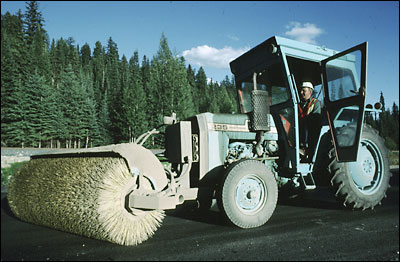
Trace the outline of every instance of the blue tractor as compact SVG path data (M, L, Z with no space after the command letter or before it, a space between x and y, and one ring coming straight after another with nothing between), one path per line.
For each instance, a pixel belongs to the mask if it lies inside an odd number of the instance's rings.
M67 150L58 153L34 156L15 177L9 187L8 199L12 212L22 220L124 245L136 245L150 237L161 223L166 209L172 209L188 200L197 201L202 209L208 209L215 202L228 222L241 228L252 228L264 225L274 213L278 198L314 189L319 186L330 186L339 202L349 208L358 209L373 208L381 202L389 185L390 174L387 153L383 140L374 129L364 123L365 112L377 110L365 105L366 89L367 43L361 44L342 52L278 37L272 37L230 62L230 68L235 77L239 114L202 113L181 121L176 121L176 116L164 117L165 131L165 153L161 159L142 146L148 137L158 132L154 129L137 138L134 143L119 144L87 149ZM314 88L314 97L320 101L321 117L312 123L315 138L312 143L304 142L300 116L300 97L298 88L304 81Z
M376 131L364 123L366 111L378 111L365 104L366 88L367 42L341 52L318 46L303 43L279 37L272 37L230 62L231 70L235 77L239 110L240 114L218 114L204 113L172 125L167 131L166 155L171 163L177 167L185 162L186 155L192 159L188 186L198 188L197 198L207 209L212 198L217 200L218 206L230 223L242 228L249 228L261 226L268 221L274 211L279 195L283 197L314 189L318 186L331 186L338 201L347 207L355 209L373 208L381 202L389 185L390 174L387 153L383 140ZM299 114L300 97L298 88L304 81L311 82L314 86L314 95L321 103L321 118L315 122L317 133L315 142L311 145L302 145L300 137L301 132ZM304 159L302 152L303 146L311 148L311 155ZM186 148L187 154L180 148Z

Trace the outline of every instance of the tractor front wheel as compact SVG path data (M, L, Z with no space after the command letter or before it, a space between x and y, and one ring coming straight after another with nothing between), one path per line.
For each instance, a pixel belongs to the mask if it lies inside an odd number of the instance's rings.
M277 201L278 193L277 183L273 174L262 162L254 160L244 160L234 164L228 169L223 178L218 193L217 201L220 209L228 220L232 224L241 228L252 228L261 226L267 222L272 215L275 209Z

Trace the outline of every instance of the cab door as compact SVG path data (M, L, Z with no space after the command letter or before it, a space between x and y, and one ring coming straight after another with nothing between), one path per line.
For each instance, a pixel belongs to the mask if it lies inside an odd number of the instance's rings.
M367 42L361 44L321 61L321 75L324 92L324 103L327 110L328 120L336 152L337 160L343 162L356 161L363 123L366 91L366 76L367 54Z

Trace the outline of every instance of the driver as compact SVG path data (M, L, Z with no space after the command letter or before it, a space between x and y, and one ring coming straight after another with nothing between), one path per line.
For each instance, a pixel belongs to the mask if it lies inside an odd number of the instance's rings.
M299 127L300 131L299 135L300 139L300 149L302 156L302 160L306 162L311 162L318 140L320 132L321 126L321 105L320 101L312 96L314 89L314 85L310 82L303 82L300 91L300 95L301 101L299 105Z

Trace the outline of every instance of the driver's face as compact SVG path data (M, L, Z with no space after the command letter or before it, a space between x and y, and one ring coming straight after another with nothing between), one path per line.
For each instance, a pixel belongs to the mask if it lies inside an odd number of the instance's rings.
M309 99L311 97L312 93L311 89L307 87L305 87L301 89L300 93L303 100L305 101Z

